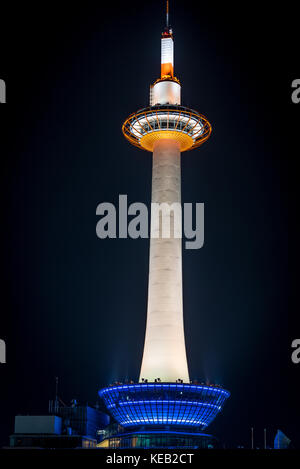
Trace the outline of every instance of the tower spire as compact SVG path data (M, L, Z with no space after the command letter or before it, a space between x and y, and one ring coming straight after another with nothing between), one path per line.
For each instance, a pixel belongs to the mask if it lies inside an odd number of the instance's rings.
M161 78L168 78L173 79L174 73L174 49L173 36L172 31L169 25L169 0L166 0L166 25L162 33L161 46Z
M166 28L169 28L169 0L166 0Z

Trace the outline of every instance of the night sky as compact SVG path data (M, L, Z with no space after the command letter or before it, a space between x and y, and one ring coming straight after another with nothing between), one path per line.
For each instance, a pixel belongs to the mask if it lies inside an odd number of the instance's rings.
M149 85L160 75L160 35L164 25L163 1L140 2L133 0L119 5L113 2L85 2L66 7L61 2L25 3L14 8L2 5L0 75L7 83L7 105L0 106L1 204L1 310L0 337L7 343L7 364L0 366L0 445L6 444L13 429L15 415L47 413L48 400L55 397L55 376L59 376L59 394L67 404L74 397L82 403L96 403L98 389L116 380L137 379L141 362L146 318L149 240L101 240L96 237L96 205L105 201L117 204L119 194L127 194L129 203L137 201L149 204L151 192L151 154L130 146L121 133L122 121L134 111L149 105ZM208 430L229 446L250 445L250 427L255 427L255 444L263 445L263 429L267 428L269 445L279 427L299 447L299 384L300 366L291 362L291 342L300 336L296 323L299 310L296 280L298 248L291 238L296 231L298 184L296 166L299 154L297 137L300 107L291 101L291 82L300 75L296 37L299 15L288 2L273 5L268 11L261 11L262 2L211 4L173 0L171 4L170 19L175 39L175 74L182 83L182 103L202 112L212 124L213 135L201 148L182 155L182 202L205 202L205 246L199 250L183 250L184 311L186 340L191 378L223 384L232 394L222 413Z

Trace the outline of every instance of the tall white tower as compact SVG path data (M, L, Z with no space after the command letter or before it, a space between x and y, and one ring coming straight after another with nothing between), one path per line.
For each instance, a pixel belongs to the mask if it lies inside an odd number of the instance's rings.
M183 318L182 280L182 239L174 237L174 217L170 217L171 226L170 237L163 238L161 225L158 239L153 237L153 227L151 231L148 295L147 323L144 350L140 375L140 379L146 379L151 382L160 377L161 381L171 382L181 379L185 382L189 382L189 377L185 345ZM170 206L174 203L181 203L181 177L180 146L174 139L163 138L155 142L153 150L152 189L152 203L166 203Z
M153 153L152 186L152 202L157 204L151 211L151 228L147 320L142 364L138 383L118 382L100 390L99 393L109 411L118 423L128 431L106 439L100 445L116 448L141 447L161 448L180 447L184 448L197 447L207 447L209 435L201 433L214 419L221 410L230 393L218 385L190 383L186 354L183 319L182 278L182 255L181 222L178 226L178 207L181 208L181 156L183 152L200 146L211 135L211 125L204 116L181 105L181 86L179 81L174 75L174 55L173 35L168 22L169 14L167 1L167 25L162 35L161 48L161 76L150 88L150 106L134 113L127 118L122 127L123 134L133 145ZM157 217L158 207L165 216ZM166 218L169 225L165 231Z
M174 220L173 204L181 204L181 152L197 147L207 139L211 132L211 126L204 116L181 105L181 86L179 81L174 75L174 42L172 30L168 23L169 13L167 1L167 24L161 39L161 76L150 88L150 107L139 111L128 118L123 125L123 133L130 142L153 153L152 186L152 203L167 204L170 210L170 236L164 237L161 223L154 227L153 213L151 213L151 227L147 321L143 357L140 375L140 381L154 382L156 380L163 382L190 381L187 362L184 332L182 282L182 241L175 229Z

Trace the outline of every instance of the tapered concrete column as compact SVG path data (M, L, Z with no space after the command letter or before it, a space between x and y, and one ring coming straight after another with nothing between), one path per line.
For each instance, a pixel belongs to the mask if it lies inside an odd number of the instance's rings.
M140 381L144 378L150 382L158 378L165 382L175 382L178 378L189 383L189 378L186 354L183 321L182 276L182 239L174 237L174 230L171 228L171 237L167 238L160 237L158 238L150 237L150 252L147 320L144 350L140 376ZM152 202L173 204L174 203L181 203L181 178L180 151L178 143L174 140L162 139L155 143L153 154L152 193ZM153 220L151 216L151 225L153 225Z

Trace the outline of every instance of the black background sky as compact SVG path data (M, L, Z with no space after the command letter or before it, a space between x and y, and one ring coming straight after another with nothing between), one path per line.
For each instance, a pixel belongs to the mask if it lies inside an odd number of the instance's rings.
M1 243L2 261L0 337L7 343L7 365L0 365L0 444L7 444L16 414L44 413L55 391L55 376L59 376L61 397L68 403L74 396L82 403L95 403L99 388L115 380L137 379L141 360L146 316L148 258L148 240L99 240L96 236L96 206L103 201L117 203L119 194L128 194L128 200L150 203L151 173L151 155L129 145L122 136L121 123L130 113L148 104L149 86L160 74L160 34L164 25L163 1L141 2L133 0L119 5L114 2L50 3L2 6L0 76L7 84L7 105L0 106L1 128ZM205 246L199 250L183 250L185 328L191 378L206 379L222 384L233 393L223 412L209 429L228 445L249 444L251 426L255 427L256 445L263 444L263 428L267 428L270 445L278 427L299 444L299 366L291 362L291 341L299 336L297 290L291 287L297 276L297 244L290 243L297 219L297 162L299 154L297 137L300 107L291 101L291 81L299 76L299 53L296 39L300 16L291 3L274 3L262 11L262 2L211 3L171 1L170 19L175 38L175 71L182 84L182 102L207 116L213 127L212 137L201 148L182 156L182 202L205 202Z

